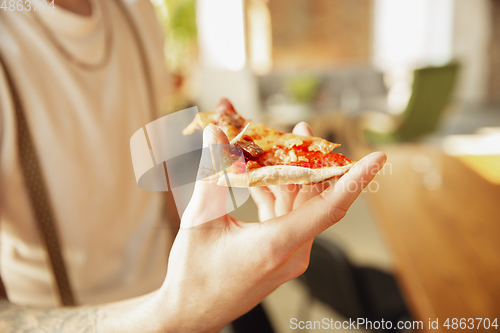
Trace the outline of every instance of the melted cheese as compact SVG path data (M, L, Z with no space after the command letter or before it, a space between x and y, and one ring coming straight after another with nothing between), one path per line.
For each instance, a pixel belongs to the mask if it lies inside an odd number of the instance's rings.
M319 151L324 154L330 153L335 148L339 146L340 146L340 144L332 143L327 141L323 139L314 137L312 141L312 142L308 148L309 151Z
M219 126L225 133L229 140L231 140L237 136L241 129L238 127L231 124L235 122L233 118L227 115L221 115L216 111L207 112L199 113L192 122L183 132L185 135L193 133L196 129L201 129L201 125L204 129L209 123ZM241 122L239 118L237 122Z
M230 140L230 144L234 144L239 141L246 132L250 124L249 122L245 127L237 136Z
M199 117L195 118L188 128L185 129L186 134L199 128L201 123L204 129L210 123L220 126L231 141L244 134L249 135L253 139L255 143L265 151L271 151L273 148L282 147L290 149L295 146L307 145L308 151L318 151L324 154L328 154L340 144L331 143L323 139L316 137L310 137L297 135L290 133L284 133L273 128L260 124L256 124L245 120L243 125L248 125L242 132L241 128L230 124L235 122L230 116L224 115L219 115L216 111L200 113ZM287 163L297 161L297 156L293 156L288 154L283 154L283 157L277 150L276 156ZM237 122L241 122L240 118Z

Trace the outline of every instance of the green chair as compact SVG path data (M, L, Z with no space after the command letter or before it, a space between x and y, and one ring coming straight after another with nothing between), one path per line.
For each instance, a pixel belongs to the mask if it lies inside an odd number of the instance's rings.
M429 134L435 131L438 125L442 112L450 100L456 80L459 67L457 63L452 63L438 67L427 67L415 70L412 88L412 94L405 110L402 114L402 119L399 126L396 130L390 133L384 133L378 132L368 129L364 129L364 137L370 143L385 143L407 141L413 140L425 134Z

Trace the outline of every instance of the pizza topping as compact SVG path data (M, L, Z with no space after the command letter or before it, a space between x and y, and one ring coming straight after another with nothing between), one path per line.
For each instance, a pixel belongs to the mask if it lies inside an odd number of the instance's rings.
M202 113L198 113L193 120L182 132L185 135L193 134L196 130L202 130L211 123L213 124L217 124L216 120L217 116L215 112L206 112Z
M247 169L247 168L246 164L242 161L238 161L234 163L226 169L227 172L232 173L241 174L246 173Z
M353 161L339 153L332 153L324 154L318 151L311 151L304 146L294 152L299 158L296 162L291 162L287 165L298 166L315 169L316 168L328 167L337 166L342 166L353 163L351 162Z
M182 133L189 134L212 123L222 128L233 146L223 153L223 169L227 168L227 172L240 174L251 170L269 166L291 166L315 169L330 167L338 167L353 164L353 161L341 154L333 153L333 149L341 145L316 137L302 136L289 133L284 133L276 129L252 122L241 117L227 99L221 99L215 111L202 113L197 116L193 121ZM240 158L243 151L244 159Z
M340 144L332 143L320 138L314 138L314 139L308 147L309 152L310 151L318 151L324 154L327 154L333 151L335 148L340 146Z
M324 154L319 151L311 151L307 143L298 147L296 146L292 148L280 147L274 148L260 156L257 159L247 162L247 170L268 166L285 165L296 166L315 169L319 168L337 166L342 166L353 163L351 162L353 161L339 153L330 153Z
M235 145L241 148L245 156L245 157L249 158L253 157L257 157L263 154L264 154L264 150L262 148L255 144L251 137L247 135L244 135L240 140L235 143Z
M245 119L238 115L234 109L231 103L225 98L221 99L217 105L216 112L217 117L216 120L217 125L222 126L233 126L241 130L245 123Z
M201 130L207 126L211 123L216 125L220 127L224 132L229 139L236 137L241 131L246 122L243 118L236 114L231 113L225 109L221 109L221 111L204 112L196 115L194 119L182 132L185 136L193 133L197 130Z
M247 121L237 113L232 105L228 100L224 98L219 102L215 111L200 113L196 115L194 119L183 131L183 135L188 135L193 133L197 130L201 130L211 123L220 127L230 139L235 137L243 128Z
M262 145L268 142L271 144L273 139L277 139L284 134L284 133L277 130L273 128L267 127L262 124L257 124L251 123L246 133L252 137L256 142L260 146L265 150L267 149Z
M252 137L257 145L261 147L265 151L267 151L277 147L283 147L290 148L298 146L307 145L310 151L318 151L324 154L330 153L335 148L341 145L332 143L317 137L309 137L297 135L290 133L283 133L277 130L265 126L261 124L255 124L251 123L246 132L246 133Z
M245 134L250 124L249 122L242 131L235 137L229 142L239 147L247 158L254 158L259 156L263 154L264 150L254 142L251 136Z
M200 114L198 113L195 117L193 121L182 131L183 135L188 135L193 133L197 130L200 130L204 128L201 118Z
M232 139L230 140L230 144L234 144L241 139L247 130L250 124L251 123L248 123L241 132Z
M258 162L250 160L246 164L246 170L250 170L255 169L261 167Z
M292 134L293 133L288 133L283 135L280 139L277 144L289 148L296 146L301 146L304 142L304 137Z

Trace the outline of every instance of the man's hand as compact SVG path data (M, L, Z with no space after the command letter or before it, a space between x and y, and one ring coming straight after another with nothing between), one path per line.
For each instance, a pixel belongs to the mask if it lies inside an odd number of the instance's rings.
M278 199L278 191L273 192L274 202L267 211L261 215L262 223L244 223L224 213L228 188L217 185L217 175L197 182L193 196L181 221L181 227L170 253L167 276L161 289L155 296L159 303L158 316L164 319L166 331L199 332L217 331L226 324L247 312L281 284L302 274L308 266L311 244L314 237L343 218L348 208L385 162L386 156L381 153L373 153L359 161L349 172L333 185L323 191L318 188L318 194L303 194L298 190L288 198ZM228 144L227 139L220 128L210 125L204 130L204 144ZM293 206L300 206L293 211Z
M30 330L68 331L89 330L101 332L214 332L251 309L281 284L303 273L308 265L312 241L315 236L341 219L351 204L385 162L385 154L373 153L360 161L336 183L326 189L290 186L281 188L272 188L260 196L253 194L259 203L261 223L244 223L224 213L228 188L217 185L217 175L195 183L195 191L181 222L181 228L175 240L169 259L167 275L163 285L159 290L144 296L119 302L94 306L47 309L39 309L11 304L6 300L0 300L0 331L11 332ZM228 144L227 139L220 129L209 125L204 132L204 144ZM299 125L295 133L310 135L306 125Z

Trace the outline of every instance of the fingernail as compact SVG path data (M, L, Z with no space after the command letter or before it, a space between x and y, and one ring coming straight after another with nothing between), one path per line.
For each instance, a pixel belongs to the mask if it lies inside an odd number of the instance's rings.
M296 125L297 133L295 134L307 136L312 135L312 131L311 128L308 123L304 122L301 122Z
M219 143L218 132L218 128L214 125L213 124L209 124L204 130L203 135L203 141L204 145L218 144Z
M384 165L387 160L387 156L382 152L378 151L377 153L385 155L384 156L383 163Z
M386 160L386 155L381 152L373 152L363 158L364 162L363 165L365 165L368 167L373 168L377 171L382 168Z
M387 159L387 156L382 152L378 151L378 152L373 153L372 157L373 155L372 161L375 161L373 162L380 160L381 156L383 158L381 162L382 163L377 163L377 168L376 166L377 173L383 167Z
M379 151L371 153L369 157L371 161L379 161L383 154L383 158L382 165L387 160L387 156L382 152Z

